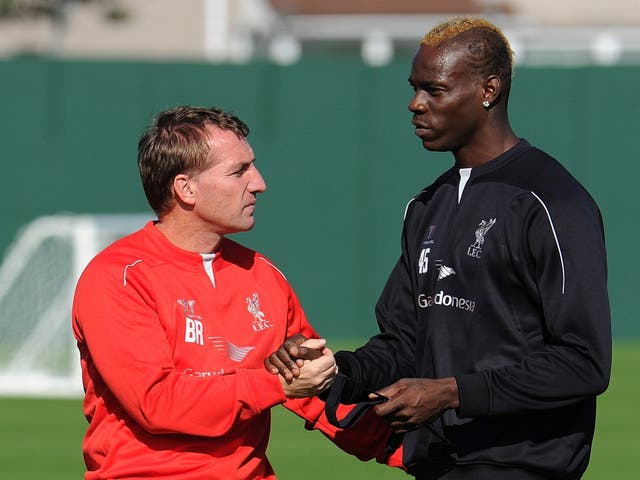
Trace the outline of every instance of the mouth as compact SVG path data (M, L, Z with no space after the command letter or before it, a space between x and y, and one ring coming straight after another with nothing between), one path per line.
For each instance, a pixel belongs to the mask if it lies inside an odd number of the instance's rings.
M415 127L415 134L420 137L424 136L425 135L432 130L432 129L428 126L414 122L412 122Z

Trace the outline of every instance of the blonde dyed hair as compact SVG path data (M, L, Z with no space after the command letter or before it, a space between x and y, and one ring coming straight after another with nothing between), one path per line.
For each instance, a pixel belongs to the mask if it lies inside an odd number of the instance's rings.
M499 76L505 85L507 95L510 89L512 72L514 64L514 56L509 42L501 29L485 19L472 17L457 17L436 26L423 37L420 44L426 46L440 47L447 45L455 45L467 49L469 62L476 71L479 76L484 76L494 74Z

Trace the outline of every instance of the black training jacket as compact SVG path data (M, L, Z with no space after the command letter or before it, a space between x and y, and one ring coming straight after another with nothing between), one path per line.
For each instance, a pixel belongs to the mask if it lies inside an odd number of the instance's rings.
M407 377L432 378L455 377L459 387L460 409L448 411L430 427L404 434L404 462L412 472L435 471L450 464L486 463L524 468L554 478L577 478L587 468L594 428L597 395L608 386L611 358L611 332L603 226L598 207L584 188L554 159L522 139L514 148L472 171L458 202L461 172L453 167L411 201L407 207L402 237L402 253L388 280L376 307L380 333L354 352L339 352L336 356L340 370L359 383L375 390Z

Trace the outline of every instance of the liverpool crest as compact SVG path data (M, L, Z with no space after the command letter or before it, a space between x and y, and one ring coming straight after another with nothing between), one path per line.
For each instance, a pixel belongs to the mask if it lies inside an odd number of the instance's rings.
M482 246L485 241L485 237L488 231L493 227L496 222L496 218L493 218L488 221L483 219L478 226L475 232L475 242L469 246L467 251L467 255L476 258L480 258L482 250Z
M252 296L246 298L247 306L247 310L252 314L254 318L252 324L252 328L255 332L259 332L268 328L272 328L274 326L268 320L264 318L264 313L260 309L260 303L258 293L254 292Z

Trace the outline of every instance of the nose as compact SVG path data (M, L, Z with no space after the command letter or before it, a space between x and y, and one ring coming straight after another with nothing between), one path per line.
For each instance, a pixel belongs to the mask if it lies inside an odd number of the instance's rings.
M411 101L408 106L409 110L414 113L424 112L427 108L425 99L421 92L417 91L414 95Z
M263 178L258 169L253 165L252 171L252 175L248 187L249 191L253 193L261 193L266 191L267 187L266 183Z

